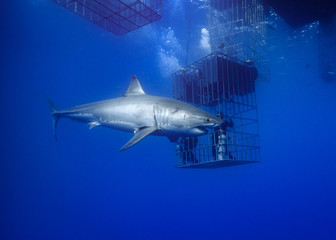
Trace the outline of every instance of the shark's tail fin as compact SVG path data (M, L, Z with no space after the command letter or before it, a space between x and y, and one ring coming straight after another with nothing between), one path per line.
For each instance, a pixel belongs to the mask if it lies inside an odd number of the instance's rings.
M53 124L54 138L55 136L56 142L57 140L56 129L59 117L57 115L58 110L57 109L49 98L47 96L47 98L49 105L51 113Z

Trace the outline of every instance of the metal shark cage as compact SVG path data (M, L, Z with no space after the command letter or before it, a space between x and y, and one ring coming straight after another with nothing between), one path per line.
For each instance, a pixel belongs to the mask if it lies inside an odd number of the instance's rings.
M180 138L177 143L176 150L176 167L199 167L204 168L228 166L255 162L259 161L259 142L258 125L257 108L255 92L255 81L259 73L253 63L242 61L219 52L215 52L173 74L173 94L175 99L189 103L215 115L220 116L224 121L223 126L211 130L205 135L198 137L190 137Z
M208 27L212 49L212 52L220 51L220 52L239 59L245 61L253 62L257 68L259 73L258 81L264 81L268 79L269 71L268 73L267 62L265 56L265 48L267 41L267 26L271 28L271 25L267 23L264 8L260 0L209 0L208 13Z
M160 19L162 14L162 0L52 0L62 6L84 18L92 22L117 35L122 35L151 23Z

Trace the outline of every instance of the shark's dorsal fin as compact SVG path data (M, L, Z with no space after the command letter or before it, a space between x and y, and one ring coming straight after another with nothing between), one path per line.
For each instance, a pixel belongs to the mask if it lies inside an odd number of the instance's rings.
M140 95L144 95L145 93L142 88L139 81L135 75L132 75L131 77L131 81L127 91L126 92L123 96L125 97L130 96Z

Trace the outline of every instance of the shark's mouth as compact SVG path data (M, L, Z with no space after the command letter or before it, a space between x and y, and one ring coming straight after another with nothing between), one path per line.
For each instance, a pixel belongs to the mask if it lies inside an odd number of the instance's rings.
M219 123L209 122L211 123L207 123L200 125L202 126L197 126L203 128L205 129L206 128L214 128L219 127L224 123Z
M205 127L199 126L195 128L197 128L200 132L204 132L202 133L204 134L208 133L208 131Z

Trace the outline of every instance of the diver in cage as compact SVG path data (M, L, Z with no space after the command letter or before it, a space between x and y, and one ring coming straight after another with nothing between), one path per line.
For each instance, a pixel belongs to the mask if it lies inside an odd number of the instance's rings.
M233 121L231 117L227 117L230 119L227 121L225 120L220 126L214 129L214 132L211 137L212 145L212 154L215 160L225 160L225 156L227 156L230 160L234 160L234 158L230 152L228 152L228 145L229 137L227 133L227 129L228 127L232 128L234 124L233 125ZM224 120L224 116L221 112L217 114L217 116Z
M189 137L187 138L182 139L182 150L183 148L182 154L183 162L184 166L188 162L193 163L191 164L197 163L199 162L198 158L197 160L193 152L194 149L196 148L198 141L197 137Z

